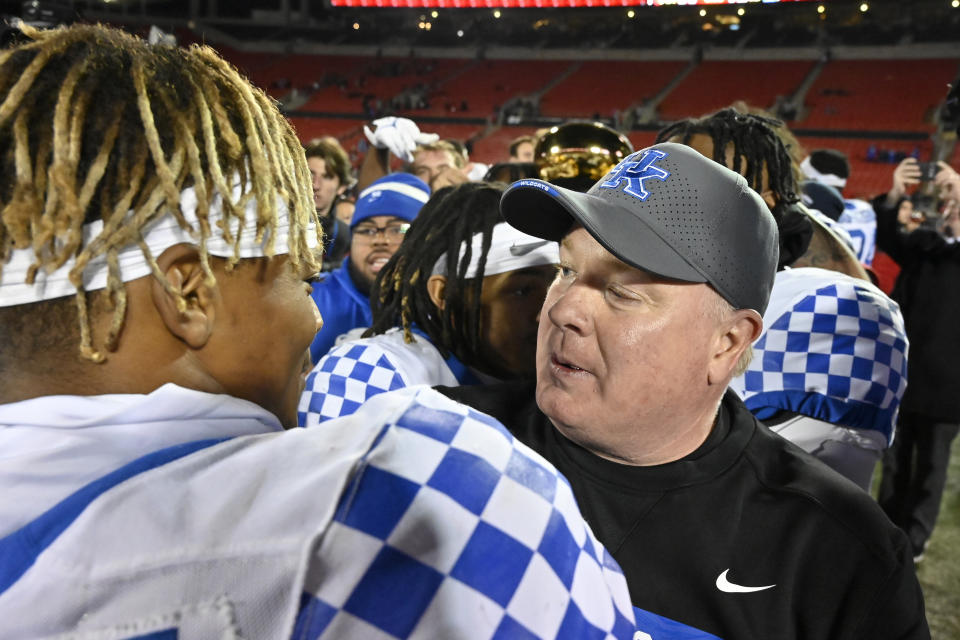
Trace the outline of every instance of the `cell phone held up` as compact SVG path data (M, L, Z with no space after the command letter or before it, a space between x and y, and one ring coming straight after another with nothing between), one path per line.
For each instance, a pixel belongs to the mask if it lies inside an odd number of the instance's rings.
M919 162L918 164L921 174L919 179L923 182L933 182L939 170L938 164L935 162Z

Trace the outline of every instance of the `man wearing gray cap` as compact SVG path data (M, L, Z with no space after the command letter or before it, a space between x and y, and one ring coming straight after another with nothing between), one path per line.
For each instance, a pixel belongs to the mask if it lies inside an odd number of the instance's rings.
M567 476L586 519L625 571L640 630L652 638L929 638L922 597L906 542L866 493L758 423L727 385L749 363L751 342L759 337L778 259L777 228L771 212L741 176L683 146L665 142L630 155L583 195L536 180L519 180L504 195L500 206L507 221L528 234L560 242L561 267L541 310L535 387L518 385L448 389L448 395L498 417L519 438L557 466Z

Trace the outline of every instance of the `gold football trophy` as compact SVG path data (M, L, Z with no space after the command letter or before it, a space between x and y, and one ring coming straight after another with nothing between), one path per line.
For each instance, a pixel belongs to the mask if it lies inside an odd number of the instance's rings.
M626 136L599 122L572 121L543 130L538 137L534 154L540 178L557 185L578 190L586 190L634 150Z

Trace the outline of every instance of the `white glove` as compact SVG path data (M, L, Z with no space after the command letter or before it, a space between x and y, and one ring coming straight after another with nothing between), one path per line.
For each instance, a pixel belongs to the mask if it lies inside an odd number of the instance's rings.
M474 162L467 165L465 169L467 177L469 181L477 182L482 181L484 177L489 170L490 166L486 164L477 162Z
M379 149L387 149L394 155L408 163L414 160L413 153L418 145L434 143L439 139L439 135L432 133L421 133L416 124L410 119L395 117L385 117L372 121L377 130L372 131L368 126L364 126L364 133L371 145Z

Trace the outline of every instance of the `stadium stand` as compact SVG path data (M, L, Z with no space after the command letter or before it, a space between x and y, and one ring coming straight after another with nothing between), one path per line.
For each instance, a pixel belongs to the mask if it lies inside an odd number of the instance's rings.
M583 118L599 114L608 115L614 110L621 110L652 97L665 86L682 70L686 63L682 61L650 62L631 61L588 61L572 74L553 87L540 100L541 115L569 118ZM624 92L624 80L630 81L631 91Z
M373 116L364 98L375 98L388 106L391 99L418 83L428 89L429 109L401 109L397 111L422 122L424 130L473 144L472 160L489 163L505 160L507 143L519 135L535 133L537 126L494 126L494 108L517 98L526 97L555 82L541 98L539 118L609 118L655 94L687 64L682 61L654 62L632 61L586 61L564 78L575 62L567 60L546 61L380 58L244 52L224 47L226 56L278 99L297 87L309 97L291 113L291 120L303 140L331 134L352 150L362 138L362 125ZM919 60L836 60L826 64L807 95L808 116L791 123L805 148L830 147L846 152L853 168L848 194L865 197L887 188L893 157L907 155L929 159L931 144L920 134L934 130L931 115L943 96L942 87L957 73L957 62L949 59ZM659 105L660 120L668 121L686 114L704 114L738 99L769 108L778 95L790 95L810 71L813 61L711 61L700 63ZM637 148L653 142L653 131L627 132ZM623 78L642 78L645 91L623 92ZM849 137L865 131L878 132L877 137ZM826 135L827 131L838 131L838 137ZM899 135L883 138L883 132Z
M429 94L429 89L443 78L463 67L468 62L452 59L443 60L405 59L368 59L359 60L342 72L346 79L345 86L330 86L314 94L301 109L322 111L343 110L363 112L365 99L388 103L406 91L420 86L425 97Z
M466 143L479 136L484 132L484 125L428 122L421 122L422 130L429 132L438 134L443 139L453 139L461 142ZM473 153L470 159L482 161L478 158Z
M932 119L933 112L946 93L946 85L957 77L958 65L957 59L921 59L917 60L835 60L826 65L807 95L808 115L801 123L804 128L842 129L888 131L932 131L934 127Z
M653 130L649 130L645 131L629 131L628 136L634 149L641 149L655 143L657 131Z
M806 25L788 25L775 29L772 24L764 28L757 28L744 46L751 48L764 48L784 46L811 46L815 44L818 34L816 30Z
M303 140L327 134L339 138L356 159L364 122L391 112L412 118L426 130L470 144L472 160L489 163L505 160L510 140L566 119L598 117L620 129L632 121L633 110L668 86L698 54L698 44L744 50L745 59L721 60L709 54L658 103L656 117L661 123L710 112L739 100L769 110L780 96L792 96L817 64L815 55L792 60L767 59L755 51L759 47L889 46L904 34L904 25L887 24L877 16L820 25L803 20L781 21L782 14L750 11L738 31L701 29L697 21L656 23L645 18L620 24L616 33L578 23L542 22L531 27L519 20L475 24L463 44L498 29L496 41L548 48L569 42L570 24L577 24L578 44L606 41L610 57L617 58L620 46L679 47L677 60L578 60L574 57L537 56L524 60L455 56L443 59L439 48L421 52L414 47L441 43L448 35L421 33L410 41L409 56L384 56L371 50L362 55L308 55L304 53L250 52L218 44L224 55L277 99L300 98L289 102L291 119ZM911 59L847 59L843 56L822 63L796 120L788 122L805 148L838 148L850 158L852 174L846 193L864 198L887 189L894 161L907 155L930 159L935 108L942 102L945 85L958 75L958 61L947 57ZM942 40L941 32L959 19L951 14L946 20L916 22L915 39L928 42ZM641 119L638 130L626 131L637 149L653 142L657 124ZM371 35L366 21L362 30L352 30L340 43L362 42ZM404 39L381 24L374 30L384 42ZM411 92L426 99L415 105L408 98ZM953 151L952 162L960 161L960 151Z
M521 126L503 126L476 141L473 145L471 159L489 164L508 161L509 154L508 149L510 142L519 136L536 135L537 127Z
M771 107L778 95L789 96L798 87L813 65L813 61L704 61L686 77L659 105L660 120L670 121L694 115L705 114L728 105L737 100L743 100L754 106L765 108Z
M464 100L469 107L465 115L486 117L510 99L524 96L543 89L550 81L573 64L569 61L488 60L477 63L455 77L441 84L431 96L431 107L426 113L433 115L450 114L448 104L457 107L460 115L459 107Z
M323 136L332 136L338 138L342 144L359 140L363 126L368 121L360 118L323 118L294 115L288 117L294 127L300 139L304 141Z
M331 56L319 56L303 54L268 54L261 61L248 57L244 62L251 66L245 69L249 74L251 79L274 97L281 98L293 89L308 90L315 84L320 85L328 81L361 63L362 58ZM240 68L244 70L243 66L234 62Z

